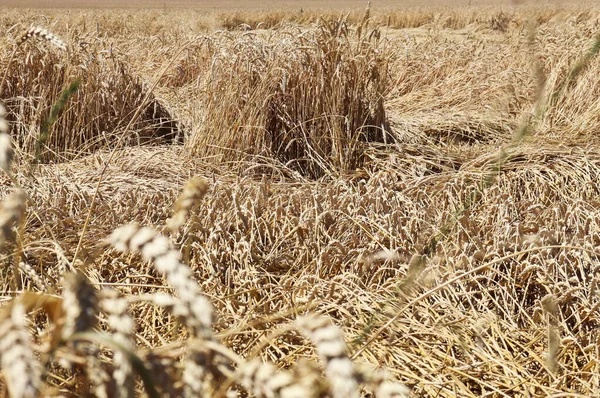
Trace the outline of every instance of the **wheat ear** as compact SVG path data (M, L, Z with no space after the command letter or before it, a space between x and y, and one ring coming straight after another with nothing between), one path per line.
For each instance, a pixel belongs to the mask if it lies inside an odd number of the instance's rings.
M179 253L171 247L169 240L151 228L145 227L141 228L136 224L129 224L113 231L108 241L114 248L120 251L129 251L142 254L143 258L148 261L152 261L157 271L166 277L167 282L178 292L178 299L181 305L173 305L174 315L178 316L190 330L192 334L196 337L212 340L213 336L212 326L214 318L211 304L201 293L199 285L193 279L192 270L180 261Z
M389 380L389 376L387 372L380 370L376 371L368 370L370 371L360 370L357 372L360 376L361 382L367 385L375 392L375 396L379 398L410 398L410 389L401 383Z
M62 336L63 340L67 340L75 333L87 331L95 327L97 323L97 319L98 301L96 289L90 284L85 276L78 272L65 276L65 286L63 292L63 296L62 307L65 315L64 322L62 329Z
M17 41L17 46L19 46L31 38L38 38L49 42L53 45L61 50L66 50L67 48L65 42L60 39L55 35L47 30L39 27L30 27Z
M62 340L69 340L74 334L88 331L96 327L98 320L97 316L99 304L97 291L83 274L79 272L74 272L65 277L62 306L64 315L64 319L62 327ZM107 398L113 394L108 393L111 378L99 357L100 352L99 348L85 341L72 341L67 344L77 353L83 356L85 363L85 370L94 395L100 398Z
M180 195L174 205L174 216L167 221L167 226L174 232L178 230L183 225L190 214L207 192L209 187L205 181L199 177L194 177L186 183Z
M6 109L3 104L0 103L0 133L5 134L7 134L9 130L9 127L7 122L5 118L7 113Z
M274 365L268 363L264 363L257 358L241 366L241 378L240 383L250 394L259 398L305 398L314 396L309 386L305 385L298 380L290 373L277 371Z
M37 273L32 266L27 263L20 261L18 269L31 280L39 290L45 292L50 290L48 286Z
M17 397L22 398L37 397L39 393L41 381L41 366L35 358L27 327L27 320L24 306L18 302L14 302L11 306L5 309L5 316L0 323L0 362L5 381L9 392L10 397Z
M11 139L9 135L9 125L6 119L6 110L4 106L0 103L0 167L8 173L10 172L10 167L14 156L14 152L12 146Z
M109 327L113 332L113 339L122 347L131 352L135 352L134 323L133 317L127 312L129 302L124 298L115 290L108 289L101 292L100 308L107 314L107 323ZM115 384L115 392L114 396L120 398L134 397L135 383L132 365L127 356L122 350L115 350L113 358L113 377Z
M195 344L189 343L187 349L184 367L184 371L182 375L183 387L183 396L189 397L210 395L210 383L211 379L210 375L216 375L218 372L214 366L215 356L213 352ZM177 298L165 293L155 293L139 297L141 300L152 303L168 311L173 314L184 314L188 312L187 306ZM193 342L192 338L189 342Z
M308 315L297 319L296 325L301 332L314 343L317 351L324 361L326 373L331 385L331 391L333 398L359 398L358 383L352 362L347 356L345 352L346 347L343 338L341 330L330 322L328 318L320 316Z
M155 299L170 308L174 314L186 325L193 336L205 340L214 340L212 326L214 319L213 310L211 304L201 293L199 285L193 280L192 270L180 261L179 253L171 247L169 240L151 228L145 227L141 228L136 224L129 224L113 231L108 241L116 250L140 253L145 260L153 262L157 271L162 274L177 293L178 297L174 299L167 298L163 295L154 297ZM204 366L212 361L212 354L189 347L183 376L185 396L201 396L205 395L210 369Z
M26 195L24 191L20 189L16 189L13 193L0 203L0 247L3 246L7 239L10 239L14 235L13 230L13 226L20 223L25 213L26 203Z
M380 381L376 386L375 391L377 398L410 398L410 390L403 384L390 381Z

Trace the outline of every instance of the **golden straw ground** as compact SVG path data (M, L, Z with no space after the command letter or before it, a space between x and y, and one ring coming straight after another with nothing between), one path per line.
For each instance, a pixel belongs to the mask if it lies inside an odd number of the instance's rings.
M2 243L0 278L0 391L18 396L88 394L101 396L218 395L242 391L254 396L561 396L588 397L600 391L598 332L600 228L598 81L600 62L593 53L600 11L597 7L495 7L371 9L368 21L363 8L344 13L328 10L186 13L170 10L5 10L0 17L0 74L2 81L0 124L0 228ZM55 47L54 36L65 42L67 52Z

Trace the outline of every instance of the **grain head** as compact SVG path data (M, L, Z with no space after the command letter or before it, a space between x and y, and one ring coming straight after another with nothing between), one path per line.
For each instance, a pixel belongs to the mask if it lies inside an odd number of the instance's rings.
M167 222L167 226L174 232L178 230L185 222L194 208L198 205L200 201L206 194L209 188L208 184L204 180L199 177L194 177L185 184L181 193L174 205L174 214Z
M42 370L40 364L36 358L33 351L33 344L30 338L28 327L26 314L24 306L17 301L10 304L4 311L0 324L0 362L4 378L8 391L10 397L19 398L32 398L40 395Z
M14 234L13 227L21 223L25 214L27 197L24 191L20 189L17 189L0 203L0 246L4 244L6 240L12 238Z
M4 106L0 103L0 166L5 172L10 173L10 168L14 155L14 151L12 145L11 139L9 133L9 125L6 119L6 110Z
M335 326L325 317L311 316L305 316L296 321L298 329L309 338L315 346L317 351L325 363L325 369L331 385L331 393L334 398L349 397L359 397L358 384L352 363L345 353L346 347L341 330Z
M292 374L279 371L271 364L263 362L259 360L254 360L247 363L242 366L240 383L246 390L257 397L264 398L289 398L312 397L314 391L308 386L303 384L301 380L296 380Z
M70 274L65 277L65 286L63 292L63 310L65 315L64 324L62 328L62 339L67 340L76 333L89 331L95 328L97 322L98 304L97 291L83 274L76 272Z
M134 334L135 324L134 320L128 312L129 302L116 291L107 289L102 292L100 298L100 308L107 316L106 321L109 328L112 332L113 339L125 350L131 352L135 352L136 347ZM113 360L113 366L114 368L112 376L116 388L114 394L115 397L123 398L134 397L135 382L132 364L130 360L122 350L119 349L114 351Z
M17 45L20 46L24 43L32 38L37 38L44 41L48 42L57 48L61 50L66 51L67 47L64 41L60 39L55 35L49 31L43 28L37 27L31 27L24 33L19 37L17 41Z
M120 251L130 251L136 253L141 253L143 258L148 261L152 261L158 272L166 277L167 282L178 292L178 300L182 305L173 308L179 310L174 315L178 316L187 325L194 336L209 339L213 338L212 326L213 320L213 308L200 291L199 285L194 281L192 271L184 264L180 262L179 253L171 247L169 240L152 229L147 227L140 228L137 224L130 224L114 230L108 241L116 249Z

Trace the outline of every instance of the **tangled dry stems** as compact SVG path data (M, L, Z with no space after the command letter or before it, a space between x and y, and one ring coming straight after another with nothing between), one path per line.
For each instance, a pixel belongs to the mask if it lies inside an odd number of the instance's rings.
M53 337L51 351L61 349L83 358L83 363L78 363L77 368L82 366L86 377L84 385L100 397L116 396L127 397L134 394L134 369L135 341L133 334L133 321L127 313L128 301L109 290L100 295L80 271L65 276L61 303L62 316L56 319L57 337ZM214 341L213 326L213 307L201 293L189 267L180 261L179 253L171 247L169 240L151 228L141 228L134 223L114 230L107 241L118 250L140 253L146 261L151 261L159 273L163 275L176 292L176 296L158 294L150 298L150 302L163 306L186 325L192 337L186 357L185 368L181 376L184 396L212 395L218 388L218 382L227 376L217 364L223 354L215 355L208 346L193 344L194 337L206 342ZM0 354L6 387L12 397L37 397L41 390L41 364L35 359L25 325L26 313L19 297L2 314L3 327L0 331ZM343 358L344 342L338 330L321 321L311 326L305 321L298 324L312 337L325 358L334 396L346 396L348 391L358 394L358 385L348 357ZM244 382L250 391L264 391L266 397L300 397L299 392L316 393L306 385L299 390L297 386L304 382L293 377L284 378L288 386L253 376L262 368L251 367L245 370L245 377L253 380ZM96 328L100 307L107 313L109 328L113 330L114 348L112 377L99 358L102 348L81 340L81 336ZM25 210L26 195L21 191L2 202L3 244L11 235L13 225L18 224ZM176 218L182 212L188 213L207 192L207 184L196 177L187 184L175 208ZM147 376L144 380L148 395L157 396L156 388ZM65 357L60 365L67 370L73 370L72 359ZM138 364L137 372L145 375L148 369ZM346 385L340 383L340 376L345 378ZM41 305L30 310L45 308ZM238 361L237 366L246 366ZM336 347L333 353L330 346ZM172 379L169 384L177 382Z
M17 167L8 168L43 211L28 210L23 235L15 234L18 220L7 216L6 254L20 253L15 270L23 287L45 286L60 293L65 270L81 266L99 295L100 327L114 337L100 346L74 336L79 352L48 336L62 334L46 327L66 319L57 296L31 295L11 292L4 295L6 320L13 305L21 301L35 326L17 339L26 349L15 357L28 361L27 347L43 354L58 345L57 366L36 355L46 369L43 388L116 395L114 381L130 378L123 357L130 358L131 346L162 394L178 395L198 391L235 383L258 396L321 393L337 382L325 379L301 358L321 356L326 374L331 375L327 358L345 358L311 349L306 340L287 330L295 316L316 308L344 329L346 352L353 361L356 381L379 396L407 393L364 363L386 367L393 378L407 383L418 396L593 395L598 391L598 256L600 216L597 205L600 158L597 149L596 87L597 61L589 62L575 81L564 84L573 65L594 43L596 11L543 9L532 13L539 23L532 48L519 9L503 31L487 25L499 12L478 14L479 23L459 12L435 12L428 23L412 30L384 30L398 54L389 67L392 83L384 103L395 143L364 146L362 168L340 178L309 180L264 157L235 165L237 173L213 159L186 158L178 147L126 147L108 168L80 262L70 264L82 220L106 155L103 151L68 163L41 166L31 179ZM97 244L119 226L132 220L163 230L183 183L198 172L212 182L199 207L189 206L189 217L170 237L180 265L188 265L200 286L189 291L204 293L217 315L212 342L196 342L174 321L180 313L192 314L190 301L182 302L151 263L134 254L119 255ZM205 96L200 95L211 58L198 47L192 47L158 93L189 126L200 129ZM133 32L107 15L100 21L113 29L113 51L130 48L140 60L122 60L139 77L169 54L184 34L176 29L165 35L150 21L153 15L140 14L139 38L126 40ZM480 181L498 166L498 147L510 142L514 128L532 113L537 85L531 62L538 61L548 97L560 90L536 125L535 135L506 151L501 171L488 187ZM106 287L120 290L135 321L135 345L131 345L128 320L119 326L102 300ZM7 125L20 129L21 107L26 113L30 103L21 99L20 108L9 107ZM231 54L241 40L234 31L229 43L221 32L212 39ZM130 360L139 393L147 390L136 362ZM391 319L396 319L357 356L365 341ZM257 32L252 43L269 45L269 33ZM26 46L21 48L34 59L46 46ZM3 291L12 289L12 273L3 270ZM146 231L141 242L154 242L159 232ZM20 386L35 386L35 380L10 380ZM407 20L428 14L405 12ZM171 249L161 243L159 254L166 255ZM44 78L49 88L55 85L47 73ZM268 175L255 178L268 165ZM18 144L17 154L27 155Z
M133 321L127 313L128 301L118 297L118 293L109 290L99 294L83 274L77 272L66 277L61 303L63 315L58 324L61 334L59 346L70 349L72 353L83 357L90 388L98 396L132 396L134 377L131 355L135 355L135 343L132 335ZM153 262L156 268L176 290L177 296L166 295L153 297L148 301L166 307L185 324L192 335L206 341L214 340L212 329L213 322L211 306L198 289L187 266L179 262L177 252L169 248L168 241L151 229L129 225L114 231L108 241L118 250L129 250L141 253L146 260ZM37 396L40 391L41 378L40 365L34 357L28 333L24 326L26 312L18 298L3 313L3 326L0 330L0 356L5 370L4 377L10 395L16 397ZM331 381L332 396L358 396L358 379L351 362L344 354L345 344L340 331L325 319L312 317L299 319L298 326L313 340L326 363L326 371ZM275 372L270 365L251 363L246 365L238 360L237 366L243 369L241 383L257 396L272 397L286 397L317 396L314 387L292 375L275 376ZM219 388L215 383L227 375L215 375L221 370L214 362L227 348L216 349L217 356L211 352L214 348L202 346L198 348L192 341L188 348L186 367L180 380L184 383L183 394L190 397L202 394L212 394ZM107 314L109 328L113 331L115 351L113 359L114 370L111 378L97 358L101 349L84 341L82 345L80 336L95 328L100 307ZM391 390L389 384L380 387L382 397L394 396L391 391L408 396L408 391L401 386ZM152 396L155 387L147 385ZM65 366L69 360L64 360L60 365ZM143 367L138 372L148 372ZM380 386L388 382L380 381Z

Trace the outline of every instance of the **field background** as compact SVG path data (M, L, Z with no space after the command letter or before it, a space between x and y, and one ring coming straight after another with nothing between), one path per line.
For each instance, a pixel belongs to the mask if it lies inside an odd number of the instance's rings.
M125 1L109 0L105 1L83 0L24 0L20 1L14 0L3 0L0 6L13 7L36 8L124 8L192 9L232 10L243 9L296 9L300 8L325 9L354 9L365 6L366 1L354 0L347 1L336 0L325 2L321 0L302 0L301 2L288 0L252 0L248 1L230 0L221 1L213 0L131 0ZM452 0L441 3L433 0L377 0L372 2L372 8L408 6L439 6L492 5L509 5L513 2L506 0ZM536 4L533 0L527 4ZM553 4L545 1L542 4Z
M109 344L75 347L94 327L114 334L142 360L164 396L179 396L192 385L186 377L190 358L201 364L198 379L206 380L207 396L216 395L224 380L249 388L256 378L244 379L220 362L211 363L194 348L196 312L174 315L154 304L188 288L201 290L215 310L214 339L222 355L242 368L253 357L272 364L320 397L332 386L322 381L318 355L308 337L292 331L295 318L311 311L328 316L344 333L347 354L365 377L363 397L377 392L381 368L390 380L407 385L414 397L600 397L600 261L600 58L600 7L588 5L491 5L459 8L460 2L402 8L403 2L374 2L367 19L363 2L216 2L148 2L126 2L138 10L78 9L80 2L46 2L61 9L31 9L6 7L0 15L0 100L5 106L16 158L10 175L2 172L0 221L5 265L0 271L1 320L0 343L0 361L11 346L37 353L18 356L26 368L39 361L45 369L43 384L34 380L39 371L22 372L18 381L43 394L75 396L84 392L132 395L134 390L118 390L115 379L130 381L131 367ZM166 235L192 273L181 282L152 266L158 255L141 257L131 240L106 239L117 228L133 221ZM110 293L119 295L136 323L115 322ZM27 211L7 204L16 185L29 197ZM40 34L18 41L31 26L45 27L66 43ZM1 363L0 393L14 383L6 361ZM27 303L29 324L18 321L18 302ZM183 216L181 225L172 228L173 213ZM138 377L136 395L148 392ZM10 330L28 330L11 340ZM124 255L108 245L132 250ZM65 276L77 270L86 278ZM189 200L176 200L184 189Z

